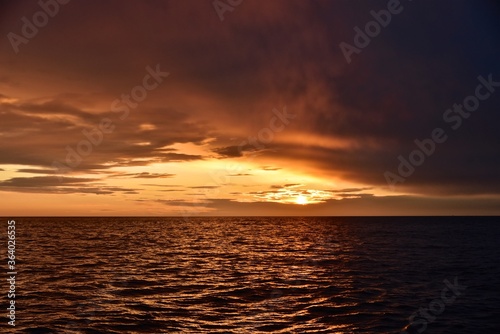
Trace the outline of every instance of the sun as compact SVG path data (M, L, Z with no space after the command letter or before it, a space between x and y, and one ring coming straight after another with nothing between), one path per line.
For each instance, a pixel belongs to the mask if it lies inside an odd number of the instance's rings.
M302 195L298 195L296 199L296 203L300 205L304 205L308 203L308 201L307 197L306 197Z

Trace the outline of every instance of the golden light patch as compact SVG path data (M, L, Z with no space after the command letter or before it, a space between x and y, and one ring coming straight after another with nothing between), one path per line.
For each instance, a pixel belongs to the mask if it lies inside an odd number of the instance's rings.
M139 129L143 131L155 130L157 127L153 124L148 123L144 123L139 126Z
M302 205L308 204L308 200L307 197L303 196L304 195L299 195L298 197L297 195L296 202L297 204Z

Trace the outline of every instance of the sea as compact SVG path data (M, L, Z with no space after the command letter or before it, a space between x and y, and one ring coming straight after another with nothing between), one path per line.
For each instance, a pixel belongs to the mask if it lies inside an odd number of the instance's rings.
M15 222L15 326L9 325L8 268L3 273L3 319L0 324L0 332L11 333L341 333L451 333L500 334L500 217L236 217L62 218L12 218ZM5 249L7 253L6 233L2 232ZM4 221L7 232L7 217Z

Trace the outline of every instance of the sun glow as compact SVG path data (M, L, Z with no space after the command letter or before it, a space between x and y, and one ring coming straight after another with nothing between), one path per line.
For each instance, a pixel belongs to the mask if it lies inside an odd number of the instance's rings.
M307 197L303 196L304 195L299 195L298 197L297 195L296 202L297 204L302 205L308 204L308 200Z

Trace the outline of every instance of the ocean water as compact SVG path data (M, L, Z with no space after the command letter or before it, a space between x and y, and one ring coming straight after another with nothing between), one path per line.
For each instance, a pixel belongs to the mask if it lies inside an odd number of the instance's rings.
M16 328L8 326L6 316L0 325L0 331L20 333L399 333L412 322L408 333L500 333L500 217L423 217L293 218L16 218L17 279L16 284ZM8 302L4 295L3 306Z

